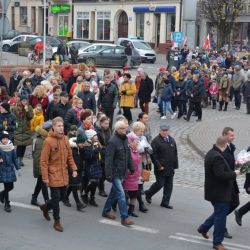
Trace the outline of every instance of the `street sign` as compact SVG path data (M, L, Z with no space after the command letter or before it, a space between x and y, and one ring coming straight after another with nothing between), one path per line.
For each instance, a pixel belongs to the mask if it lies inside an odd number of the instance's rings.
M181 44L183 39L183 33L181 32L173 32L173 36L175 44L176 43Z

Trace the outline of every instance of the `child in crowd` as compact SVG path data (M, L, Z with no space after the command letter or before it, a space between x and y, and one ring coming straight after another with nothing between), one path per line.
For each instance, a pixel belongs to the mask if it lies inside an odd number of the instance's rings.
M1 203L5 203L4 210L7 212L11 212L11 208L9 198L9 192L14 188L14 184L13 184L16 180L15 168L17 171L21 168L18 164L16 153L14 146L10 139L8 132L4 131L0 134L0 183L4 183L4 190L0 192L0 199ZM19 177L20 176L20 172L18 172Z
M212 83L209 88L209 93L211 97L212 103L212 108L215 109L216 109L216 103L218 99L218 85L216 80L212 80Z
M33 132L34 132L37 126L42 126L44 122L44 118L42 106L41 104L37 104L35 108L33 110L34 115L32 120L31 121L30 125L32 133Z

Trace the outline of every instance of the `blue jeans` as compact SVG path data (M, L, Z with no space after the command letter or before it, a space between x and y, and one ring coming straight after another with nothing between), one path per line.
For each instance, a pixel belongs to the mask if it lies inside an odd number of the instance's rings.
M162 99L159 95L157 98L157 102L161 116L163 116L163 104Z
M171 105L171 101L162 101L163 111L163 115L165 115L166 117L167 112L169 112L172 116L174 112L173 111Z
M103 214L105 214L111 211L111 207L114 202L117 201L121 217L121 219L125 219L128 218L128 210L125 195L124 189L123 188L121 179L117 178L114 178L113 177L111 190L108 197L103 209Z
M214 213L209 217L205 220L205 221L200 227L202 230L207 232L213 226L214 226L213 239L213 245L217 245L222 244L222 243L224 239L224 234L226 225L226 221L227 215L229 211L230 207L230 202L217 202L212 204L214 208Z

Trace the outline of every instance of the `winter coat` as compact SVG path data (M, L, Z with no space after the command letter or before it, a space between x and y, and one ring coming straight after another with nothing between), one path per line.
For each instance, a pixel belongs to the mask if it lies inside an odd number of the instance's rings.
M10 136L10 140L13 141L14 132L16 128L16 116L11 112L7 112L9 113L0 113L0 132L5 131L7 131L8 132Z
M65 82L67 82L70 76L72 76L73 72L73 68L70 64L70 66L66 68L67 67L63 67L60 72L60 74Z
M245 84L243 86L243 90L242 91L244 96L246 97L250 97L250 81L249 81L245 82Z
M136 87L134 83L127 82L122 84L120 89L119 90L119 94L121 95L120 100L120 107L125 107L134 108L134 100L136 92ZM124 94L122 94L122 90L123 92L125 89L126 93Z
M76 76L72 75L68 78L67 91L69 94L70 92L70 90L73 84L76 83L76 80L78 76L74 77Z
M77 146L76 142L76 137L73 137L69 139L69 141L72 151L73 158L75 163L77 167L78 176L76 177L74 177L72 176L73 172L71 168L68 168L69 178L69 185L71 186L75 186L81 184L83 173L84 166L85 164L82 154L81 155L80 150Z
M222 152L215 145L207 154L205 158L205 200L212 202L230 202L232 197L232 193L233 181L235 180L236 176L235 172L232 170L224 157Z
M30 127L32 132L34 132L37 126L42 126L44 122L44 117L43 113L35 114L34 112L34 115L30 123Z
M40 127L39 126L36 130L37 134L37 137L33 139L32 146L33 167L33 174L34 178L38 178L41 174L40 161L41 152L43 147L43 143L46 138L47 138L48 132Z
M72 107L70 103L66 103L66 105L62 104L64 103L58 102L60 103L56 104L53 114L53 118L57 117L58 116L63 118L64 119L67 112Z
M110 139L107 145L105 153L105 171L107 179L119 178L121 179L125 177L128 169L131 171L134 169L130 149L128 146L128 141L126 136L122 136L115 133Z
M98 103L98 107L100 107L100 106L105 109L107 108L111 108L115 109L118 101L118 94L117 87L113 84L112 83L107 85L103 85L100 87Z
M67 186L69 182L68 167L71 167L72 171L76 171L77 168L72 155L72 151L68 139L64 135L58 136L52 129L48 135L44 142L43 147L40 158L40 162L42 177L43 180L49 180L49 187L60 187Z
M186 84L187 82L183 80L179 80L181 81L176 82L175 89L175 91L180 93L178 96L176 93L175 99L178 101L185 100L187 99L186 92Z
M241 90L241 86L242 87L244 83L244 79L242 75L240 74L234 74L231 79L231 85L234 89L235 90Z
M13 96L15 91L17 90L17 85L18 87L20 80L21 82L22 77L19 75L16 77L12 76L11 78L10 76L9 87L9 96L13 97L11 96Z
M132 151L131 149L131 155L134 168L134 172L133 174L127 173L127 174L123 182L123 184L124 190L129 191L136 191L138 190L138 186L139 178L141 174L140 162L141 158L139 152L137 151Z
M138 93L138 97L140 101L147 103L151 101L151 95L153 91L153 83L152 79L147 76L146 79L141 79L140 85Z
M36 86L40 85L43 80L45 80L42 76L38 76L34 75L31 79L32 81L32 85L31 83L33 90Z
M95 116L96 112L96 104L95 97L93 93L89 91L83 91L85 92L81 92L77 95L81 100L82 98L83 104L83 108L86 109L91 109L93 112Z
M225 90L229 91L230 87L230 79L222 77L219 82L219 87L218 85L219 90L225 89Z
M56 105L54 101L52 101L48 104L47 109L45 114L45 118L46 122L48 120L52 120L54 118L53 115L55 111L56 107Z
M111 137L112 132L111 131L109 127L107 130L105 130L100 127L95 127L95 129L97 133L98 139L101 145L104 147L106 146Z
M78 128L81 124L81 122L78 116L77 117L77 113L74 108L70 108L72 109L69 109L65 115L64 121L64 125L66 132L68 131L71 125L76 125Z
M22 86L19 90L19 94L22 95L29 97L32 93L32 87L26 87Z
M162 101L166 102L170 102L172 99L174 92L173 94L173 90L172 87L170 83L166 83L162 92L162 93L161 97Z
M38 105L36 104L41 104L42 106L43 112L46 113L46 110L49 103L48 97L46 96L41 97L43 98L38 98L37 96L31 95L29 98L29 104L34 108Z
M159 95L159 98L162 94L165 84L164 78L163 80L160 76L160 78L157 83L156 85L156 89L155 94L158 98Z
M22 105L23 104L19 104L13 108L13 113L15 114L16 118L16 128L14 132L14 145L17 146L26 146L31 145L32 141L31 135L32 137L32 132L30 128L30 122L33 117L33 110L31 106L29 104L28 108L28 112L25 111Z
M217 84L214 86L211 84L209 88L209 91L210 95L218 95L218 85Z
M170 136L169 137L169 142L164 141L164 139L161 135L157 135L153 140L151 144L153 151L153 155L152 160L155 168L154 171L156 176L173 176L174 174L174 169L178 169L178 159L177 148L175 140ZM159 170L162 166L164 170L159 171Z
M192 80L191 90L191 94L193 94L193 97L190 98L190 101L193 102L201 102L203 94L203 82L200 80L197 81L199 82L193 82Z
M16 180L15 168L16 170L20 169L20 166L18 164L17 159L16 152L13 145L11 141L9 141L8 144L5 145L0 142L0 183L6 183L15 182Z
M60 55L68 55L68 47L67 46L63 44L59 44L57 49L57 53Z

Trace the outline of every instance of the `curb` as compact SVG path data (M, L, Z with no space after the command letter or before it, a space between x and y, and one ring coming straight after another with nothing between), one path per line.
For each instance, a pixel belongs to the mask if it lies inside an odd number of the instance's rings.
M187 137L187 141L190 146L204 159L206 155L206 152L203 151L196 146L195 143L193 143L192 139L191 141L189 134Z

